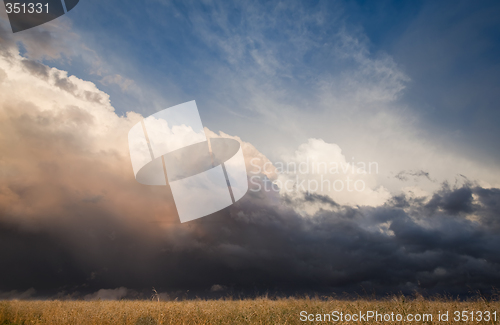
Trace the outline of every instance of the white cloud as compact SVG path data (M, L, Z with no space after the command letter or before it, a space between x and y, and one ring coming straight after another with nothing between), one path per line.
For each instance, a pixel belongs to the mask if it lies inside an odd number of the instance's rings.
M307 143L300 145L293 155L284 158L282 162L275 163L275 167L280 170L277 182L281 185L281 193L301 197L306 191L328 196L341 205L359 205L378 206L384 204L391 196L388 190L381 186L377 186L378 168L378 163L358 161L348 161L338 145L327 143L320 139L309 139Z
M307 143L300 145L295 152L283 156L282 160L272 163L266 156L261 153L251 144L243 141L238 136L231 136L221 132L217 134L205 128L205 132L208 138L215 138L222 137L235 139L240 142L244 152L247 170L250 177L254 176L261 180L260 176L264 175L280 186L280 195L300 198L309 190L313 193L328 196L338 204L355 206L359 205L378 206L384 204L390 197L388 190L381 186L377 186L377 180L378 164L370 162L348 161L338 145L327 143L320 139L309 139ZM314 203L314 206L297 206L297 208L310 214L314 214L320 207L325 208ZM298 189L297 181L304 186ZM355 185L359 189L355 191ZM269 190L272 190L269 183Z
M131 112L124 116L118 116L110 104L109 95L101 91L92 83L73 76L68 76L66 72L27 60L12 49L0 58L0 101L0 199L0 209L3 221L16 223L31 228L40 225L40 217L58 220L62 223L71 221L66 217L78 211L92 215L95 208L111 211L125 222L135 222L137 216L152 209L158 212L149 214L147 218L177 219L174 205L165 199L161 189L149 188L147 192L134 180L127 141L128 130L141 119L141 115Z

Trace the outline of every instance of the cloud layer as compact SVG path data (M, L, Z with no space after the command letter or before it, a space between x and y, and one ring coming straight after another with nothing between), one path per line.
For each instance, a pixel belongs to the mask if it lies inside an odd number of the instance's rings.
M484 188L466 179L458 184L442 184L439 190L429 195L408 194L390 195L376 207L343 205L323 193L303 193L293 196L272 192L250 192L238 203L214 215L181 225L168 188L143 186L135 182L127 149L127 131L142 117L134 112L118 117L109 101L109 97L93 84L19 55L15 46L2 50L0 60L0 251L4 267L0 268L2 297L76 297L116 299L137 295L154 287L159 291L172 293L169 297L188 295L238 292L253 294L267 290L290 294L314 291L330 293L355 292L376 292L467 293L471 290L487 290L500 285L500 236L500 189ZM248 158L259 157L264 164L267 159L250 144L243 143L248 169L252 171ZM294 159L319 143L311 143L298 150ZM397 175L401 177L415 177L423 174L413 171ZM337 153L334 145L324 144ZM207 129L208 136L218 136Z

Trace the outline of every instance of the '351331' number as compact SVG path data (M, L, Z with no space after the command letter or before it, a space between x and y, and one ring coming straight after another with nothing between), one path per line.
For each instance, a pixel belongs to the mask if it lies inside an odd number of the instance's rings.
M49 4L35 3L7 3L5 4L6 8L6 11L8 14L13 13L17 14L18 13L41 13L45 12L48 13L49 11Z

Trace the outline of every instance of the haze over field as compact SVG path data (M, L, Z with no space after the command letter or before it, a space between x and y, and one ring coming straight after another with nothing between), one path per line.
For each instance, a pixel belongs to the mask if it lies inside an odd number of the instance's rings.
M153 286L166 298L273 292L288 294L311 292L367 292L382 295L389 292L465 294L500 287L500 162L499 131L500 5L496 2L425 2L411 5L388 1L375 4L342 1L245 3L153 1L148 3L86 0L65 16L36 28L12 35L5 13L0 14L0 260L0 298L67 297L112 299L148 297ZM207 217L181 225L169 188L140 185L134 180L126 135L133 125L156 111L195 99L208 137L232 137L241 142L249 176L254 178L247 195L233 206ZM340 173L300 173L303 182L363 181L363 191L324 189L264 190L269 180L284 184L298 175L281 172L279 166L322 163L339 166ZM355 168L374 163L377 169L359 174Z

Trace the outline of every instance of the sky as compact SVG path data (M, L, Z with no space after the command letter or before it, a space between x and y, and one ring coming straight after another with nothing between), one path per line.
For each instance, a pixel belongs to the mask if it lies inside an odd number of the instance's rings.
M81 0L77 7L58 19L13 35L5 12L0 9L0 280L0 298L57 298L112 299L149 297L153 286L166 298L273 292L281 294L320 292L328 294L356 293L467 294L478 291L487 293L500 285L500 137L498 104L500 97L500 4L495 1L374 1L147 1ZM170 188L141 185L134 179L126 137L131 127L154 112L195 99L208 138L229 137L241 142L251 189L238 203L202 219L180 224ZM283 172L280 166L323 163L339 165L340 173L302 173L299 179L307 182L361 182L363 191L343 189L286 190L287 181L300 183L297 174ZM377 167L359 174L359 168L371 164ZM274 180L277 190L264 190Z

